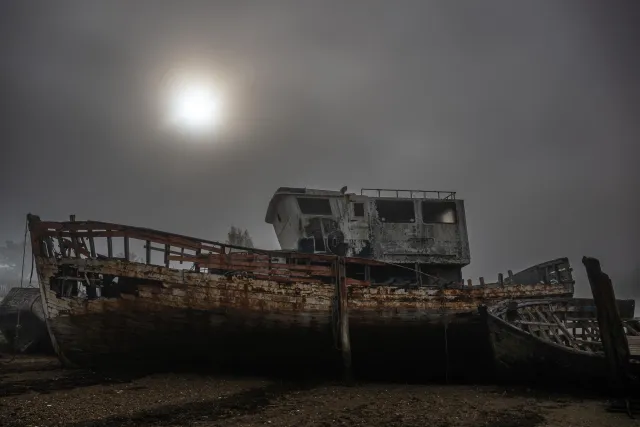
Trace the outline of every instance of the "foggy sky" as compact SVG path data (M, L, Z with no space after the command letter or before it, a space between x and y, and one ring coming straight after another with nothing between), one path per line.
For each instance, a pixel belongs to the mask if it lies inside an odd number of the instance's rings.
M27 211L51 220L63 220L73 213L79 218L127 223L223 241L231 224L249 229L257 247L278 247L274 232L264 220L267 204L277 186L296 186L331 189L371 187L455 190L466 203L472 262L463 272L465 277L492 276L560 256L569 256L579 277L577 295L589 295L580 260L582 255L598 256L616 283L627 283L617 297L640 296L629 284L635 278L639 290L640 176L637 169L640 138L640 39L638 2L558 1L235 1L63 1L49 2L20 0L0 3L0 240L21 238ZM160 126L162 88L179 70L195 70L214 76L229 94L229 119L220 133L203 141Z

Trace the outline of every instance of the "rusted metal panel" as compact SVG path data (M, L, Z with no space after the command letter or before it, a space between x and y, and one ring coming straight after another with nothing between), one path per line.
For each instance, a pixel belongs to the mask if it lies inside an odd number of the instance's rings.
M430 265L447 265L459 269L470 262L470 255L463 200L455 199L455 193L442 191L376 189L372 192L357 194L336 191L280 188L270 202L265 220L273 225L281 246L285 248L315 252L326 252L339 255L337 248L344 249L347 256L369 258L388 263L420 263ZM425 204L452 206L455 220L451 221L432 220L423 212ZM402 204L411 206L411 218L386 218L386 214L380 215L379 204ZM296 202L301 197L305 199L327 200L332 208L330 216L326 211L303 211ZM386 210L393 214L394 209ZM354 210L358 204L358 213Z

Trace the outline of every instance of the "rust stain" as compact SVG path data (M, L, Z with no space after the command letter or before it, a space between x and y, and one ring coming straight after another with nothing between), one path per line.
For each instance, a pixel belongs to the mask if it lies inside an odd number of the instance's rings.
M468 286L461 283L437 286L408 286L396 284L378 284L357 275L347 275L337 288L339 259L358 269L386 267L385 263L370 259L246 248L152 230L100 222L41 222L37 217L29 216L29 225L45 313L54 345L61 356L65 348L74 348L80 342L92 351L101 351L106 344L99 342L100 328L109 328L101 323L86 325L77 319L91 315L105 315L112 313L128 318L138 327L146 328L153 327L152 315L180 312L180 321L185 322L197 313L207 313L208 323L199 327L219 327L234 318L279 327L283 325L322 328L331 324L339 288L347 297L340 302L361 323L400 319L400 324L407 320L446 314L475 311L479 305L510 298L572 296L574 283L486 284L482 286ZM151 264L148 256L145 264L99 253L101 248L109 247L109 253L120 253L109 238L122 237L126 245L136 241L147 246L147 252L158 251L164 254L161 265ZM139 319L144 314L144 323Z

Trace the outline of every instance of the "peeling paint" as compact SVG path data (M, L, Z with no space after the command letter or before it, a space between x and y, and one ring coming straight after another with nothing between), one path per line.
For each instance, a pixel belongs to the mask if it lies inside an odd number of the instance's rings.
M370 334L366 325L404 329L408 324L426 324L442 321L469 321L456 315L473 313L479 305L509 298L572 296L573 282L550 284L489 284L471 287L458 283L436 286L422 286L373 283L367 276L375 276L378 269L388 269L387 263L372 259L245 248L148 229L100 222L44 222L30 215L29 225L47 325L55 348L62 360L69 364L84 364L106 354L134 353L170 343L174 346L188 345L193 336L208 342L219 342L216 352L236 350L247 338L283 340L283 346L300 344L303 336L310 340L308 348L331 348L337 300L338 260L343 259L346 265L346 299L352 334ZM136 241L144 243L147 252L145 263L127 261L129 245ZM163 258L160 265L151 263L151 251L162 252ZM121 237L124 248L114 247L113 237ZM108 253L101 253L96 248L109 248ZM124 260L112 254L125 253Z

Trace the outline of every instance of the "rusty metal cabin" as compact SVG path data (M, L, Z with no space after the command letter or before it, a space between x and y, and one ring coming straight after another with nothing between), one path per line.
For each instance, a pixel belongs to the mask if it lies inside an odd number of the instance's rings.
M444 191L364 189L358 194L337 191L282 187L275 192L270 202L265 220L273 226L282 249L319 254L332 254L374 259L386 263L385 268L372 269L372 283L386 283L394 281L414 282L418 285L434 285L462 281L461 269L470 263L470 254L463 200L456 199L456 192Z

